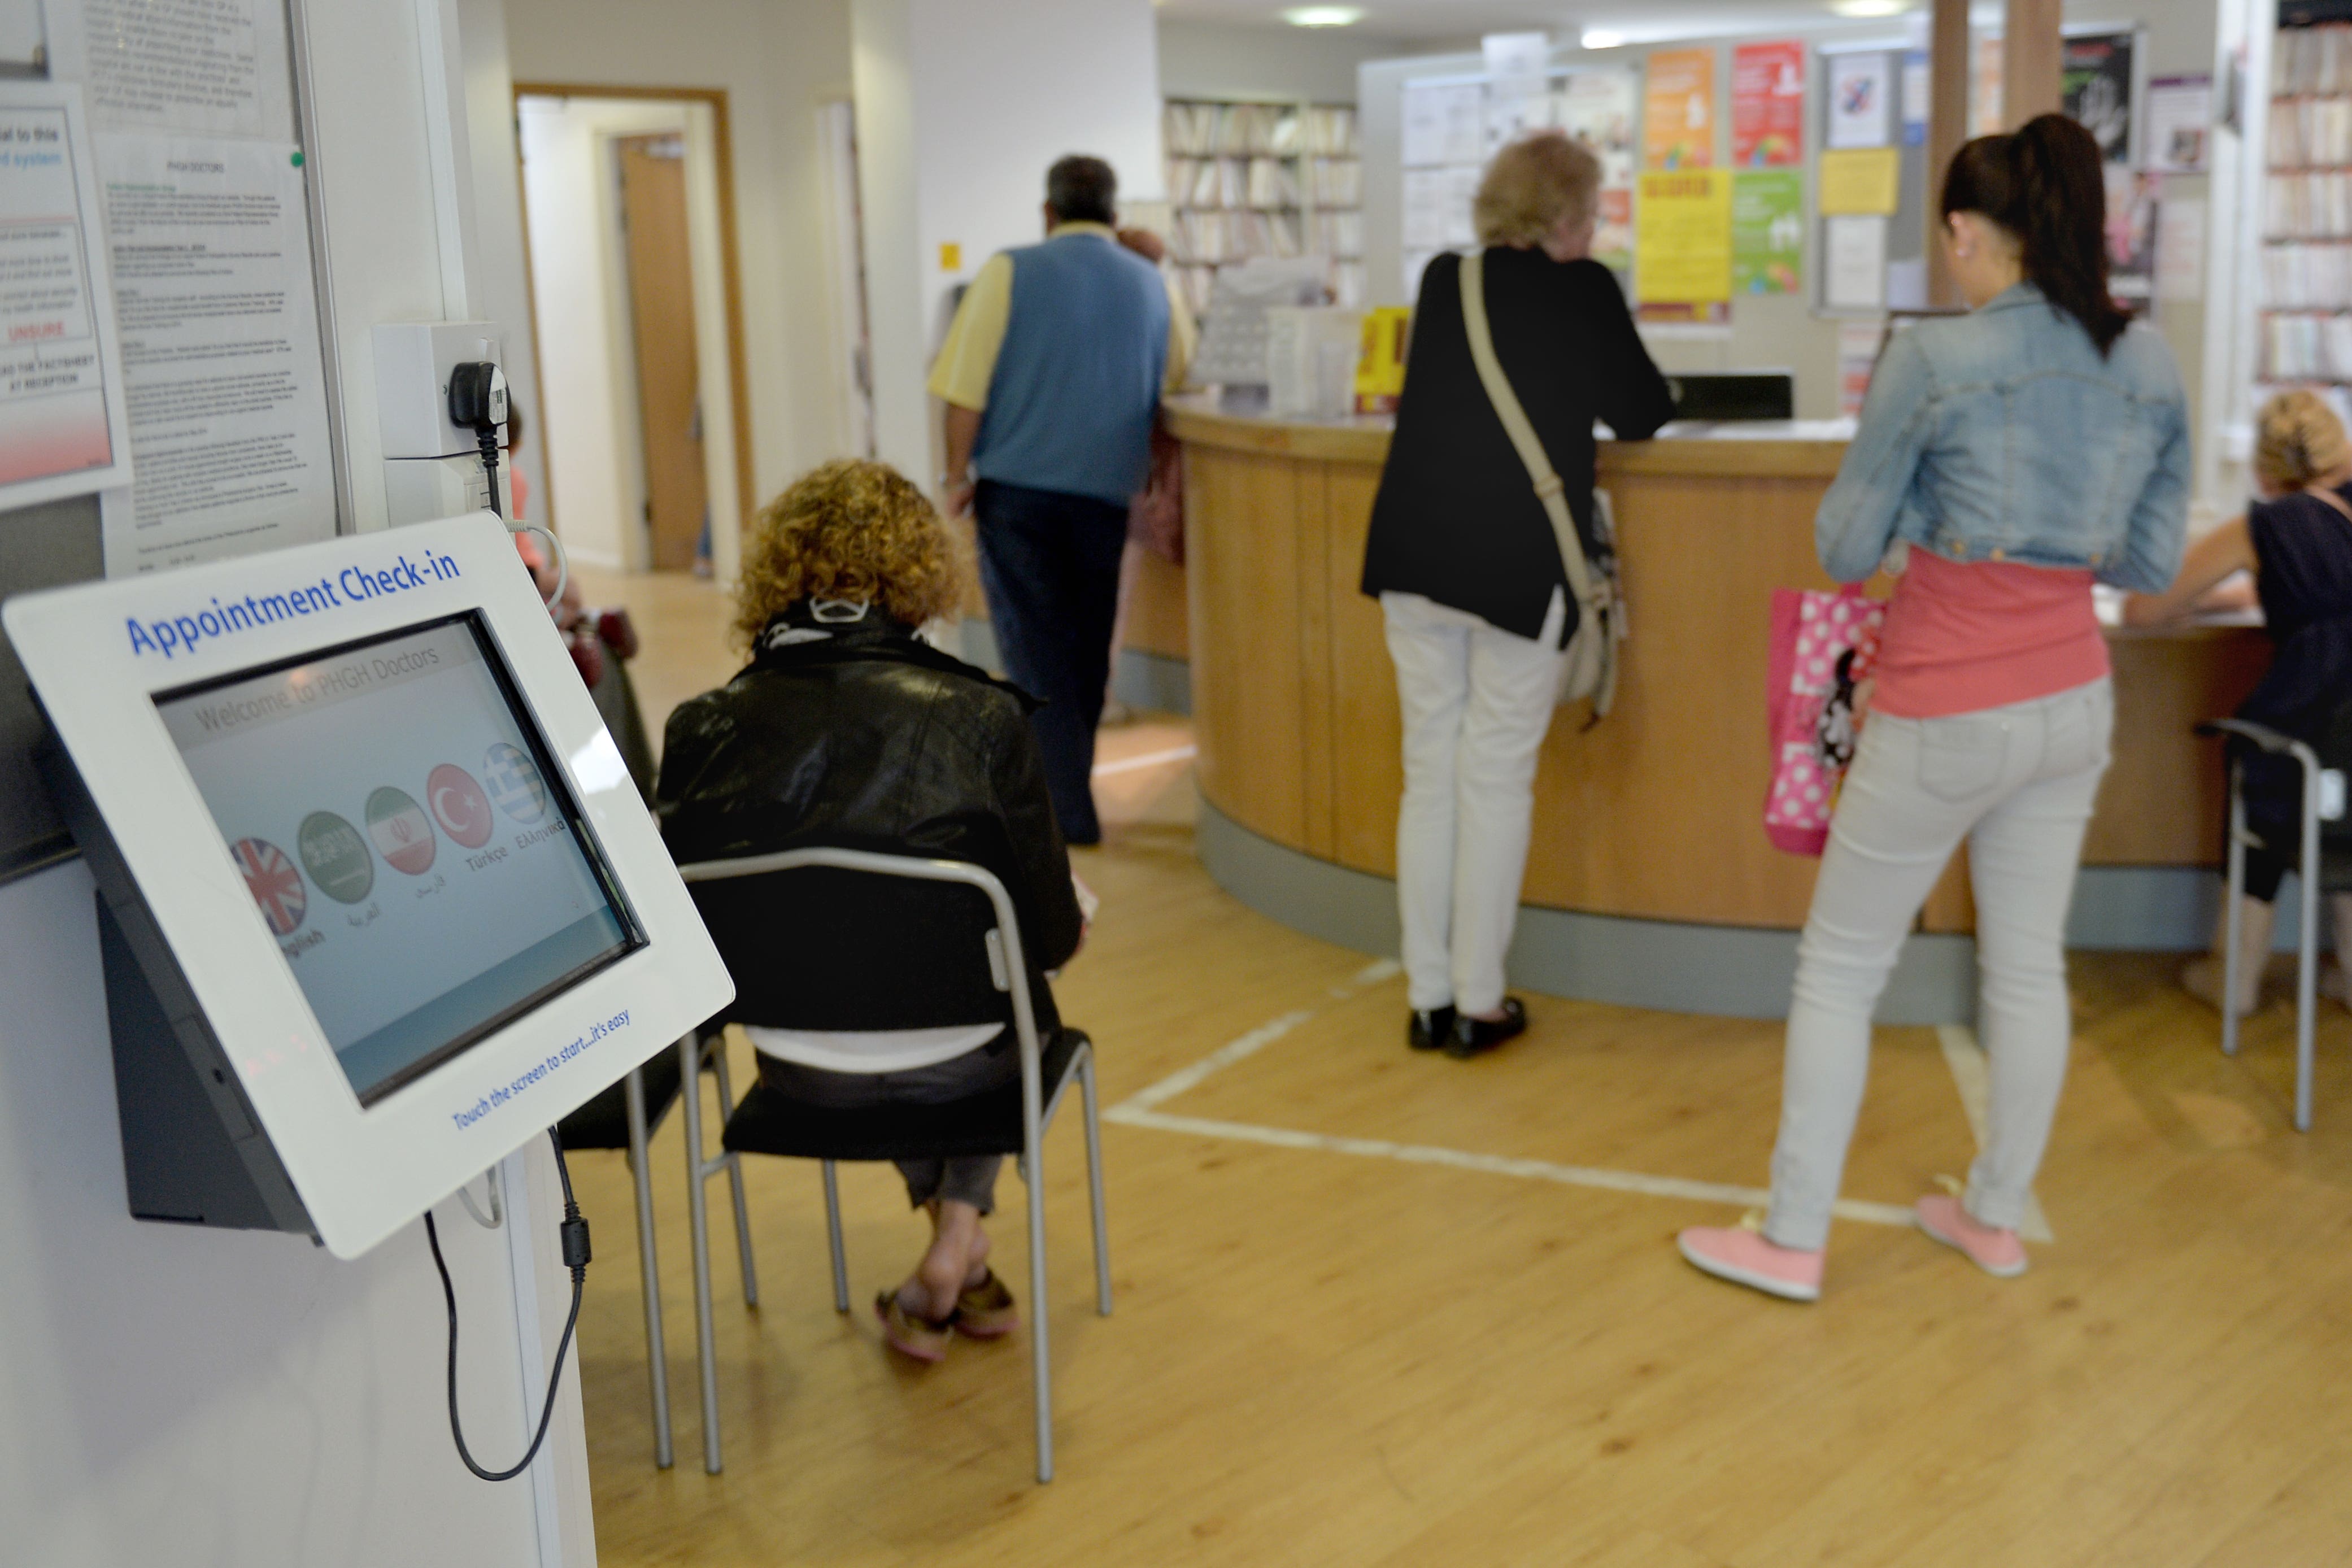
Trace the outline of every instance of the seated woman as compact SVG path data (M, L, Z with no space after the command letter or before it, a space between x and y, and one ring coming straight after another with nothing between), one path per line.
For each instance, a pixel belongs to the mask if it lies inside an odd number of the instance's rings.
M2253 469L2264 500L2190 543L2176 582L2165 594L2129 596L2123 611L2126 625L2149 626L2178 619L2228 595L2227 581L2242 571L2251 573L2275 651L2271 669L2237 715L2309 742L2352 687L2352 441L2329 405L2312 392L2298 389L2273 396L2259 413ZM2274 903L2282 880L2298 859L2303 773L2293 759L2250 752L2243 756L2247 825L2264 842L2247 850L2237 1012L2254 1011L2273 930ZM2182 973L2183 986L2218 1009L2221 1005L2227 910L2216 932L2213 956L2194 961ZM2352 894L2331 899L2342 970L2352 974Z
M1066 963L1083 941L1084 921L1023 694L919 640L918 627L957 606L960 587L951 542L928 499L899 473L877 462L841 460L807 474L762 512L745 551L734 630L752 658L729 685L683 703L669 718L656 799L667 843L679 864L824 845L968 861L992 871L1014 899L1040 1031L1049 1040L1059 1023L1043 973ZM793 875L793 899L749 910L770 973L737 973L740 1014L749 1018L787 1016L792 1028L749 1027L765 1083L800 1102L845 1110L955 1102L1018 1079L1020 1059L1011 1027L924 1001L941 984L929 964L914 973L890 943L860 940L824 954L829 930L900 931L940 902L937 885L805 870ZM993 1157L899 1161L911 1202L932 1218L932 1245L904 1284L876 1301L892 1347L922 1361L940 1360L951 1331L992 1338L1016 1327L1013 1297L990 1271L984 1228L1002 1159ZM947 1018L966 1026L906 1026ZM994 997L983 969L977 990Z

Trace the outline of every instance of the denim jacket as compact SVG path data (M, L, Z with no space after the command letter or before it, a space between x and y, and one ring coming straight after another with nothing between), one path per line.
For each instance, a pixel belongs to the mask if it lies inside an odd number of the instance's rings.
M1874 373L1855 437L1816 516L1817 552L1829 574L1843 583L1867 578L1898 541L1958 562L1996 561L2093 571L2102 582L2150 593L2168 587L2181 562L2191 466L2184 394L2176 363L2161 337L2146 325L2131 325L2103 359L2086 331L2029 283L2019 283L1964 318L1924 321L1894 339Z

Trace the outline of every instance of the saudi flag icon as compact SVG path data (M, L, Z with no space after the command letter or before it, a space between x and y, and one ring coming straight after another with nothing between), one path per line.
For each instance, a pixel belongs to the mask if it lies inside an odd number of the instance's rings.
M373 882L373 861L366 840L347 820L331 812L316 812L305 817L298 832L298 853L310 878L328 896L344 904L356 904L367 898Z
M421 875L433 865L436 848L436 835L423 808L406 793L386 785L371 793L365 805L369 833L377 849L394 868L410 876Z

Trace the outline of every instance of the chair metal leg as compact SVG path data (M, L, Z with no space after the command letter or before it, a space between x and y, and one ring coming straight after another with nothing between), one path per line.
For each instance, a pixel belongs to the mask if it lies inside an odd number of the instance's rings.
M828 1160L821 1162L826 1215L835 1309L838 1313L846 1314L851 1309L846 1278L845 1253L838 1197L836 1163Z
M1097 1308L1099 1315L1109 1316L1112 1310L1112 1291L1098 1118L1098 1109L1094 1061L1090 1048L1080 1058L1077 1067L1080 1083L1088 1171L1097 1293Z
M2226 1057L2237 1054L2241 1024L2235 1004L2239 995L2244 870L2247 833L2242 792L2242 764L2231 763L2225 897L2222 993L2222 1049Z
M739 1250L741 1282L746 1307L757 1308L758 1291L751 1231L740 1155L730 1152L723 1155L730 1185ZM736 1103L732 1094L730 1067L722 1037L712 1054L722 1114L730 1114Z
M2317 943L2322 863L2320 848L2320 779L2315 758L2305 758L2299 871L2300 934L2298 958L2295 1128L2301 1133L2311 1128L2316 1005Z
M1042 1148L1033 1122L1025 1169L1029 1239L1033 1377L1035 1408L1035 1434L1038 1479L1041 1484L1053 1480L1053 1436L1042 1165Z
M628 1153L634 1181L641 1272L657 1468L667 1469L674 1463L673 1436L667 1376L666 1344L662 1319L653 1211L643 1075L641 1068L631 1071L624 1081L629 1139Z
M703 1147L698 1041L691 1032L679 1040L685 1118L685 1135L696 1304L706 1473L717 1475L721 1469L707 1206L704 1183L707 1173Z

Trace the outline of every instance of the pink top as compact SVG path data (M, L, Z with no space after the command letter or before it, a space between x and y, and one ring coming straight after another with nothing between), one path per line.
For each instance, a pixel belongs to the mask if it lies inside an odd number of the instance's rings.
M2053 569L1998 562L1956 563L1915 546L1891 599L1881 636L1872 709L1907 718L1944 717L2040 699L2101 679L2111 672L2107 650L2095 613L2090 571Z

